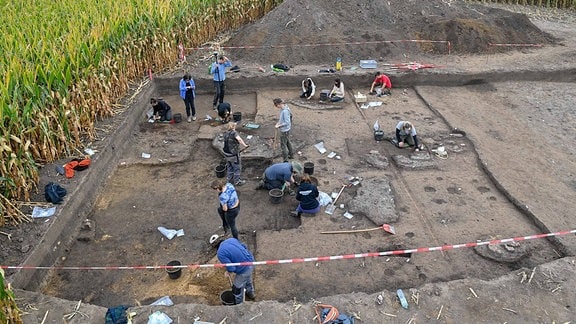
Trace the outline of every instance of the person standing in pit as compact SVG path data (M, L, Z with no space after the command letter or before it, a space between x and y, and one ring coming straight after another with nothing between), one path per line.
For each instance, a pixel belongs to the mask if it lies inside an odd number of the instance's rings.
M225 90L226 68L232 66L232 62L224 55L220 55L217 60L217 61L213 63L211 67L210 72L213 76L215 91L213 102L213 109L216 110L218 103L222 103L224 100ZM219 54L215 53L215 57Z
M189 123L193 120L196 120L196 113L194 99L195 101L195 84L190 74L186 73L180 81L179 87L180 91L180 95L184 102L187 116L187 120Z
M236 219L240 211L240 202L235 187L231 184L222 179L212 181L211 188L218 191L219 206L217 211L222 221L223 227L225 234L229 231L227 230L230 229L233 237L238 239L238 231L236 227Z
M280 140L282 153L284 162L288 162L289 159L293 159L293 151L292 146L290 140L290 135L292 116L291 112L287 104L280 98L273 99L273 103L276 108L280 109L279 119L275 126L279 130L280 134Z
M228 277L233 273L235 274L233 281L232 291L235 297L235 304L237 305L242 303L244 298L244 290L246 293L246 300L255 300L255 291L252 276L254 269L253 265L248 266L226 266L226 271L225 276ZM218 260L223 264L249 262L253 262L255 261L254 257L247 248L246 245L242 244L238 239L233 238L229 238L220 243L217 253Z
M227 167L227 181L234 184L236 186L243 186L247 181L240 178L242 167L241 163L240 150L239 145L241 144L245 148L249 146L247 145L236 131L236 122L229 122L227 127L227 131L224 136L224 143L223 152L225 156Z

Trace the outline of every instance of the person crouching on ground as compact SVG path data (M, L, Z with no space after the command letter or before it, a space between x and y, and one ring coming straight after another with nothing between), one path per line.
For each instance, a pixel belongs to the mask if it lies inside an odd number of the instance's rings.
M269 190L274 189L288 189L291 196L296 194L291 188L291 185L295 183L294 174L302 175L303 168L301 164L294 161L290 162L277 163L270 166L265 170L261 180L257 189L265 189Z
M329 94L330 101L333 102L338 102L343 101L345 96L345 92L344 83L338 78L336 78L334 82L335 82L333 88Z
M416 131L415 127L408 121L400 121L396 127L396 139L397 147L402 148L406 147L411 146L415 147L415 151L418 152L420 148Z
M376 72L374 81L372 83L370 90L370 94L374 94L375 89L376 89L376 93L378 96L387 95L391 95L391 91L392 85L390 80L389 77L384 74L380 72Z
M246 292L246 300L255 300L255 293L252 276L254 269L253 264L248 266L226 266L226 271L225 276L228 277L233 273L235 274L233 281L232 291L235 298L235 304L242 304L244 297L244 289ZM229 238L220 243L217 253L218 260L223 264L247 262L253 262L255 261L254 257L247 248L246 245L242 244L238 239L233 238Z
M169 121L172 119L172 115L171 108L164 100L153 98L150 99L150 104L152 105L153 109L153 116L155 121Z
M236 131L236 122L229 122L227 126L227 131L224 135L224 144L223 151L225 158L227 166L227 181L234 184L236 186L240 186L246 183L246 181L240 178L242 167L241 163L240 150L239 145L241 144L245 148L249 146L247 145Z
M236 227L236 219L240 211L240 202L235 187L231 184L222 179L212 181L211 188L218 191L219 206L217 210L222 222L225 235L230 228L233 237L238 239L238 231Z
M309 100L314 96L316 87L314 83L311 78L306 78L306 79L302 81L302 92L300 96L300 98L305 98Z
M223 124L229 122L231 117L231 105L227 102L223 102L219 104L218 103L217 109L218 115L221 119Z
M306 173L304 173L297 191L296 198L299 202L299 204L296 211L291 212L291 215L299 217L304 213L309 214L316 214L320 209L320 205L317 199L319 192L316 186L312 182L310 176Z

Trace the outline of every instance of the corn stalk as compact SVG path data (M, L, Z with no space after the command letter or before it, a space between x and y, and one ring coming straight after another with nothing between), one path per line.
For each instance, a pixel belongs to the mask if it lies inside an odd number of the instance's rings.
M96 120L112 117L115 113L114 104L127 93L129 82L143 78L150 71L159 72L176 64L178 43L182 42L189 46L198 46L226 30L238 27L261 16L282 1L276 0L171 0L98 1L80 0L65 0L59 1L40 0L31 2L19 1L3 1L0 29L0 74L6 76L0 86L0 118L3 126L0 130L0 195L7 199L29 200L31 192L38 189L39 176L38 165L51 162L70 154L82 145L82 140L93 140ZM0 199L0 227L9 214L18 223L19 217L5 199Z

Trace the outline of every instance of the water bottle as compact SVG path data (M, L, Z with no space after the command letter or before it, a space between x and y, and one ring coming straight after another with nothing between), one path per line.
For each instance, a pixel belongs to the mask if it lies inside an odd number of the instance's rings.
M342 69L342 62L340 57L338 57L336 61L336 69L337 71L341 71Z

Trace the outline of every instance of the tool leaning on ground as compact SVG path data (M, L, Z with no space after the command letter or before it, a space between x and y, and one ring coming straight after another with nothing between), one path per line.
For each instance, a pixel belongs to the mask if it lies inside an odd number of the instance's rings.
M336 203L338 199L343 191L348 185L344 184L343 183L342 187L332 203L326 207L325 212L326 213L330 215L332 215L334 212L336 208Z
M329 231L321 232L321 234L340 234L355 233L372 231L376 230L381 229L391 234L395 235L396 233L395 229L392 225L386 224L382 224L384 225L375 228L365 229L352 230L334 231Z

